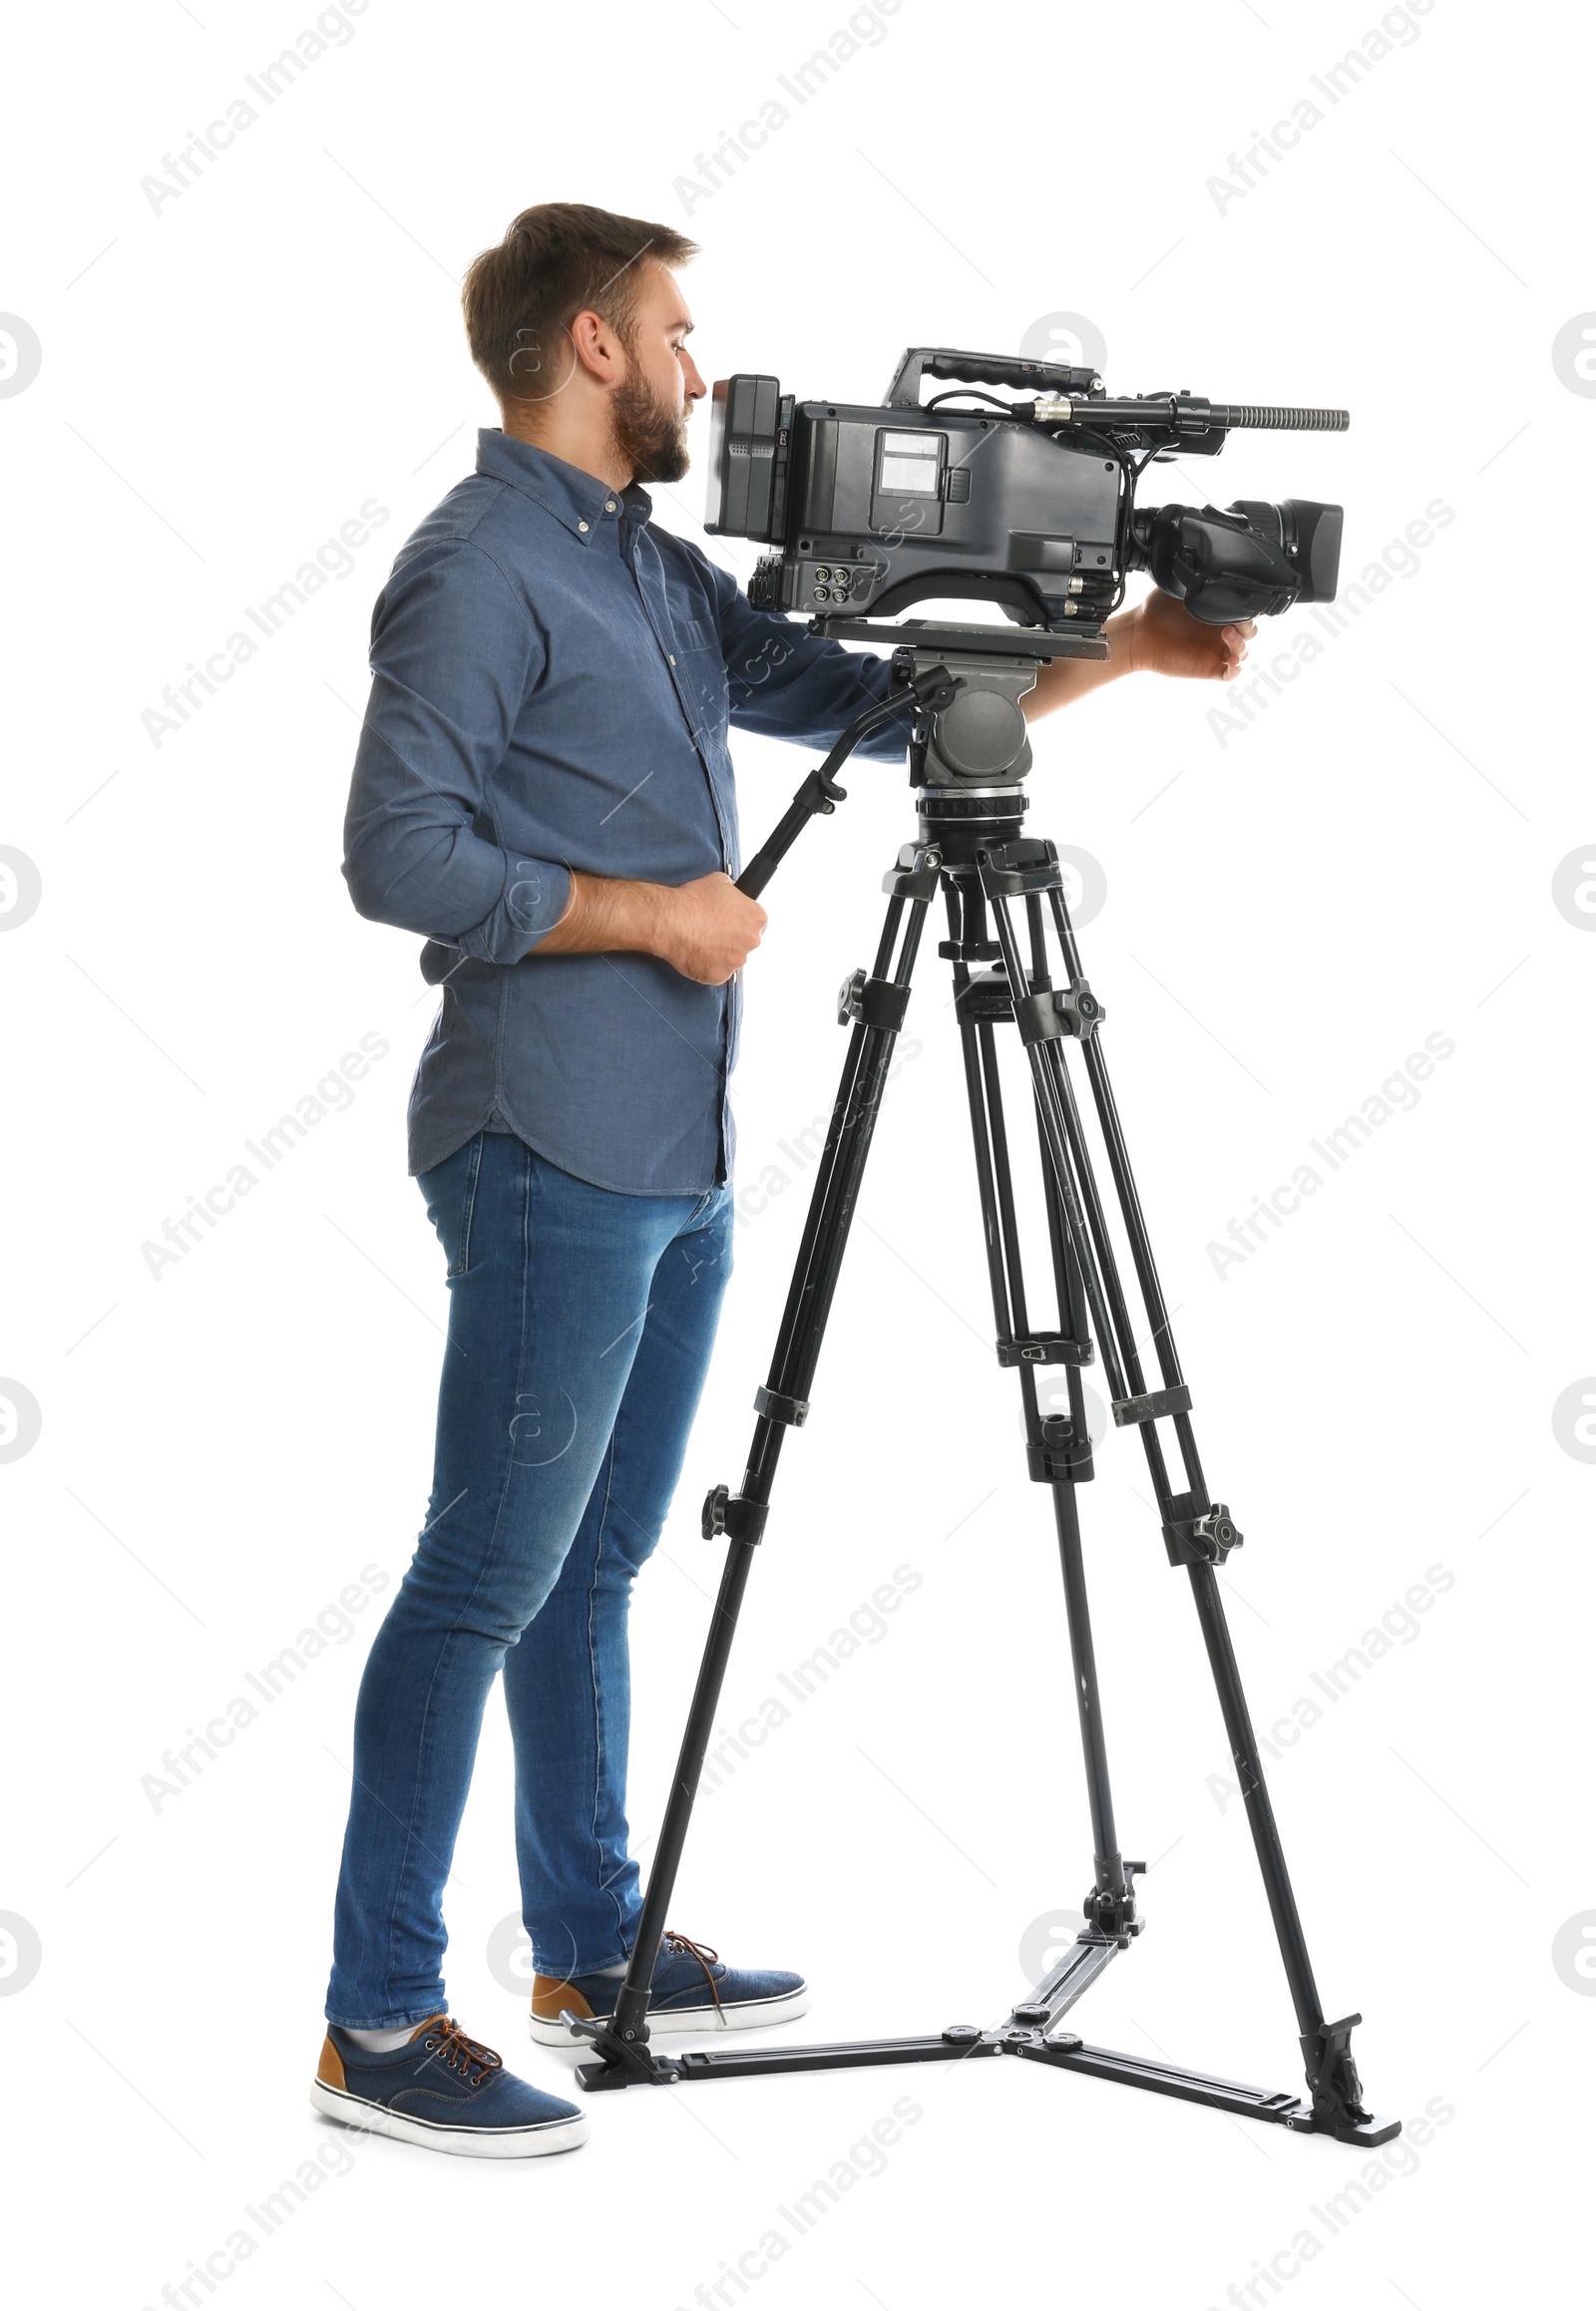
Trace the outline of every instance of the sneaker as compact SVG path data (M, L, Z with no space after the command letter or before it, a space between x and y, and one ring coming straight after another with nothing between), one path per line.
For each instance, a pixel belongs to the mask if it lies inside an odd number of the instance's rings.
M653 1974L647 2015L650 2037L704 2030L751 2028L795 2019L807 2011L810 1991L803 1977L789 1972L733 1970L720 1961L715 1951L667 1930ZM529 2026L532 2039L545 2045L583 2043L560 2018L565 2010L582 2019L608 2020L623 1978L603 1973L567 1979L536 1975Z
M576 2106L539 2091L504 2069L500 2055L465 2036L455 2022L442 2013L419 2025L409 2042L388 2053L363 2052L344 2030L329 2024L309 2099L316 2110L339 2121L444 2151L479 2157L527 2157L574 2149L587 2138L588 2122Z

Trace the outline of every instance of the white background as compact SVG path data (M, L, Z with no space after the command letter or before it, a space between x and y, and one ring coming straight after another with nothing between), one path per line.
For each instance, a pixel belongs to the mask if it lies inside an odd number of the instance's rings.
M1594 1468L1558 1442L1552 1407L1593 1368L1587 1166L1592 922L1552 903L1557 864L1593 841L1581 651L1595 405L1554 370L1552 343L1596 300L1580 227L1588 56L1536 20L1435 0L1338 105L1312 86L1382 20L1370 4L1154 0L1121 16L903 3L729 183L685 196L675 182L849 18L845 4L569 11L379 0L182 195L153 208L140 183L314 19L277 3L36 11L14 33L2 305L37 333L42 366L1 403L10 661L1 828L42 877L42 900L1 942L9 1086L0 1371L35 1399L42 1432L4 1466L8 1828L0 1893L11 2201L26 2300L152 2306L319 2148L325 2180L212 2291L231 2305L690 2304L907 2093L922 2114L887 2156L729 2304L1410 2304L1431 2311L1546 2293L1571 2250L1596 2009L1552 1964L1553 1937L1596 1904L1582 1764ZM1436 500L1455 518L1290 688L1259 691L1252 727L1215 734L1216 690L1120 686L1038 731L1032 828L1090 851L1108 899L1083 936L1211 1480L1248 1540L1226 1599L1261 1725L1438 1564L1453 1586L1272 1770L1327 2012L1363 2011L1358 2050L1372 2104L1452 2113L1339 2230L1315 2213L1369 2161L1324 2142L1010 2062L681 2089L598 2100L576 2157L495 2166L342 2135L307 2111L367 1613L207 1768L154 1809L141 1783L364 1568L392 1593L420 1522L445 1292L403 1145L409 1077L434 1003L414 940L358 921L338 875L371 597L493 416L458 323L458 275L523 205L584 199L685 226L704 244L686 279L704 374L771 369L801 393L874 399L912 341L1013 351L1040 315L1087 316L1116 390L1348 405L1347 436L1244 436L1157 496L1318 496L1346 503L1350 578ZM1048 1496L1024 1477L1011 1380L996 1368L946 968L928 958L807 1425L789 1444L726 1695L729 1722L904 1563L923 1576L892 1623L710 1799L691 1838L672 1921L740 1963L800 1966L817 2038L989 2022L1021 1991L1020 1937L1090 1876ZM1124 1849L1151 1861L1145 1932L1076 2021L1090 2037L1272 2087L1301 2083L1295 2034L1188 1598L1116 1434L1082 1507ZM792 1184L738 1236L738 1263L705 1404L666 1537L635 1607L633 1817L639 1843L657 1820L719 1556L696 1536L697 1502L736 1480L805 1194L778 1148L830 1100L843 1042L832 990L874 949L881 873L914 827L896 773L856 769L851 802L806 837L770 892L770 933L747 974L741 1180L781 1164ZM515 1909L507 1735L496 1699L448 1899L450 2002L467 2027L558 2090L564 2056L529 2048L489 1933ZM156 1280L140 1251L367 1032L391 1045L346 1111ZM1422 1089L1247 1261L1219 1275L1205 1248L1437 1032L1456 1044ZM368 498L388 524L216 697L156 747L141 725ZM806 768L797 752L738 739L745 837L770 824ZM1324 117L1223 207L1207 182L1305 97ZM697 538L702 470L657 500L663 522Z

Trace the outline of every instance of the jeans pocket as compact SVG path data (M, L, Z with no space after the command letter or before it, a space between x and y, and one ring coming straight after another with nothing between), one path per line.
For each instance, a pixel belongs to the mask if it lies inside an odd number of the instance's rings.
M486 1134L479 1132L471 1144L467 1177L461 1202L455 1252L448 1273L451 1278L465 1273L470 1263L472 1228L476 1198Z
M455 1154L420 1178L430 1219L447 1258L447 1277L451 1280L463 1274L469 1265L473 1215L486 1133L480 1132Z

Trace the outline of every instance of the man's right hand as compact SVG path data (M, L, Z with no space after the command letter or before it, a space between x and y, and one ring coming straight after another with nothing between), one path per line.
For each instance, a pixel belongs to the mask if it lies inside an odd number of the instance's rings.
M687 978L714 986L732 977L761 939L769 917L756 901L744 895L724 873L718 872L674 888L660 887L660 932L652 951Z
M701 984L719 985L732 977L760 940L768 919L764 909L739 891L726 874L717 872L676 887L629 880L603 878L573 872L570 902L561 922L529 951L528 961L542 954L640 952L654 955L685 976Z

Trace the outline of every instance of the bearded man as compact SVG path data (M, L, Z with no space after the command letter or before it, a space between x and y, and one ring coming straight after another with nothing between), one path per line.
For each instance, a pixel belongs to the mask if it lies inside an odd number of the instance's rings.
M528 208L468 270L463 299L469 346L504 415L479 436L477 466L406 541L374 609L371 690L353 775L343 868L358 912L425 938L420 966L442 995L409 1102L409 1158L446 1263L450 1304L430 1504L414 1557L372 1646L359 1694L324 2042L311 2101L329 2116L448 2151L516 2157L576 2147L587 2131L577 2108L522 2081L448 2016L442 1899L492 1680L501 1673L515 1755L515 1825L523 1917L535 1960L532 2037L566 2042L564 2015L607 2017L628 1963L642 1902L624 1814L629 1716L626 1619L632 1580L657 1542L680 1472L731 1263L733 1136L725 1089L737 1053L741 969L767 919L735 886L740 850L729 724L820 750L890 686L890 666L761 611L695 545L654 524L646 487L684 476L688 419L705 389L686 344L693 325L675 273L696 249L672 228L570 203ZM1024 710L1043 714L1130 670L1230 678L1251 626L1210 629L1157 592L1108 622L1109 660L1045 663ZM730 1965L702 1942L668 1932L652 1978L649 2033L746 2027L794 2019L809 2002L800 1973ZM900 720L858 751L902 763L908 730Z

